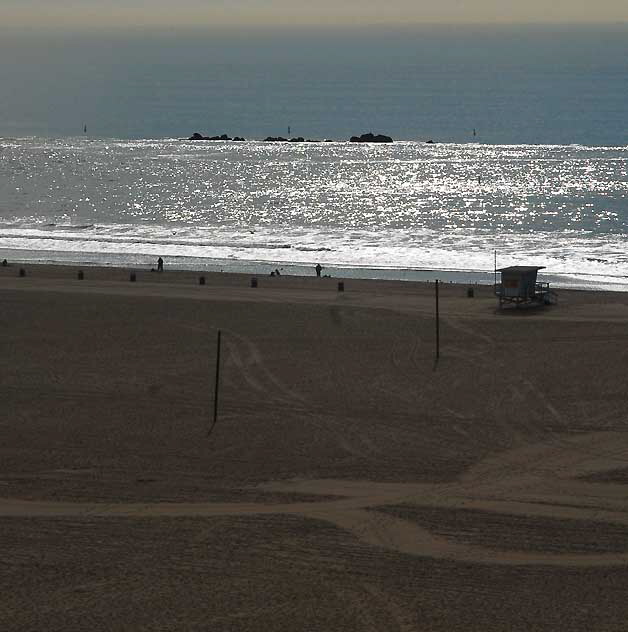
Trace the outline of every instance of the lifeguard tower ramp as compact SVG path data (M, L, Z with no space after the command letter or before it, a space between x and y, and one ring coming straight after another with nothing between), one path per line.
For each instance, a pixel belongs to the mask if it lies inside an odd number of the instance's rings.
M537 281L537 272L545 266L511 266L497 270L501 275L501 283L496 285L495 292L499 299L499 308L506 304L513 304L517 306L524 304L531 304L548 305L556 302L556 294L550 288L550 283Z

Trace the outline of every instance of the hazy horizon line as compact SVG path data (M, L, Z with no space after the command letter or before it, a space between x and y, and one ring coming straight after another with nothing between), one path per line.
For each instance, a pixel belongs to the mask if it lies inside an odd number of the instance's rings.
M417 31L436 28L441 29L499 29L522 28L546 30L550 29L587 28L627 28L628 18L624 20L574 21L474 21L408 21L398 22L390 21L355 23L276 22L241 23L237 22L215 22L211 24L204 24L183 22L175 24L156 22L142 24L136 23L118 24L100 23L79 23L57 22L42 24L0 22L0 32L31 32L79 34L84 33L108 33L112 34L138 31L166 33L179 32L213 32L225 30L243 32L270 32L289 29L301 31L357 32L377 29L395 31Z

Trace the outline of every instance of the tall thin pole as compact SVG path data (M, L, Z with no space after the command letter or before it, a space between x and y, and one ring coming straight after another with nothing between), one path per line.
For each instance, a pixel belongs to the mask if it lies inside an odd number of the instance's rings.
M440 355L440 347L439 324L439 283L438 278L435 282L435 302L436 324L436 358L438 359Z
M215 383L214 405L214 409L213 422L209 430L208 435L210 435L217 421L218 409L219 386L220 370L221 341L221 330L218 330L217 337L217 351L216 360Z
M497 281L497 251L495 248L494 253L494 288L496 291Z

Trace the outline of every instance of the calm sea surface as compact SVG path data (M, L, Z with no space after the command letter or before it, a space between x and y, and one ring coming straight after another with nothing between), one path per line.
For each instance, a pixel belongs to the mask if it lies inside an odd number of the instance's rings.
M277 267L300 273L319 261L332 273L422 279L420 270L437 270L441 277L491 280L496 248L499 264L530 263L547 266L548 274L565 285L624 288L628 287L628 27L446 28L398 31L365 29L349 31L72 34L0 33L0 255L18 259L130 265L148 264L160 255L180 267L264 271ZM355 146L344 142L280 145L260 142L196 144L179 140L195 131L259 138L289 133L339 141L366 131L389 134L400 141L391 146Z

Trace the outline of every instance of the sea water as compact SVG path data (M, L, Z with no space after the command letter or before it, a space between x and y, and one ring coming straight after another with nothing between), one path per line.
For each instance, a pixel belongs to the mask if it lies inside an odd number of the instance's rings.
M399 140L509 144L582 144L590 146L628 146L628 25L558 26L427 26L420 28L290 29L141 31L29 32L3 29L0 19L0 137L66 137L81 134L85 124L91 138L158 138L191 136L192 132L258 138L291 134L308 138L342 140L368 131L387 134Z
M159 254L171 265L187 268L308 273L318 261L332 274L401 278L440 278L492 281L496 250L498 267L518 263L546 266L546 275L568 285L625 289L628 272L628 26L475 27L431 27L408 29L293 30L79 33L1 32L0 46L0 256L16 259L119 265L152 265ZM393 145L347 144L349 136L369 131L394 136ZM246 136L245 144L180 140L195 132ZM331 143L273 144L259 141L268 135L287 135L292 134Z
M420 271L450 271L440 278L491 280L497 254L497 265L526 264L547 266L547 273L574 287L626 287L628 280L628 147L397 143L392 144L229 142L200 142L177 140L143 140L39 139L0 140L0 254L9 252L13 258L112 265L148 265L159 256L179 268L303 272L319 262L330 272L390 278L431 278Z

